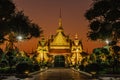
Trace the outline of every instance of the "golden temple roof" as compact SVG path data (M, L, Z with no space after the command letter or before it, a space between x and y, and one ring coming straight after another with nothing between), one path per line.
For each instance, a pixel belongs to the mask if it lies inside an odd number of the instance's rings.
M59 23L59 27L58 27L56 35L54 35L54 39L53 40L50 44L52 46L54 46L59 45L57 46L61 45L59 46L64 45L62 46L66 45L64 46L69 45L71 44L67 41L67 38L64 33L64 30L62 26L62 19L61 14L61 10L60 8L60 12Z

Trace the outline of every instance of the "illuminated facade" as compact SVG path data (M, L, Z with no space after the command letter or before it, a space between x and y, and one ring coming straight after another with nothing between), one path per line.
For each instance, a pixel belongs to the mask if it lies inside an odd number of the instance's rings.
M64 30L62 26L62 19L60 14L59 22L59 26L57 30L56 34L51 36L50 39L46 40L45 39L43 35L39 41L37 49L38 56L37 59L39 62L46 61L48 61L54 64L54 66L60 65L64 66L73 65L79 64L82 59L81 52L83 52L83 48L82 43L78 38L77 34L75 35L75 39L73 40L68 37L70 36L66 36L64 33ZM47 56L52 56L52 58L50 57Z

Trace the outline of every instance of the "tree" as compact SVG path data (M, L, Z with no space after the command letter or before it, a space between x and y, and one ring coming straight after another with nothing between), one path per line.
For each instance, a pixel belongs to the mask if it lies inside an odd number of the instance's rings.
M4 53L2 49L0 47L0 60L2 57L3 53Z
M12 1L13 0L0 0L0 22L5 22L10 18L11 14L15 12L15 6Z
M0 43L2 43L6 40L9 40L4 37L12 32L13 33L15 34L12 36L15 40L17 35L18 36L19 34L23 36L25 40L26 39L29 39L33 37L39 37L39 36L42 31L40 27L36 24L31 21L28 16L24 16L26 15L22 12L24 11L18 11L15 9L15 5L12 0L0 0ZM13 42L15 41L13 40L12 40Z
M109 40L117 42L120 37L120 0L94 0L93 4L90 8L90 9L86 11L85 16L87 20L88 20L90 24L89 25L90 31L88 33L88 38L90 38L92 40L98 40L98 39L102 40L111 39Z
M93 52L90 56L93 63L96 63L101 65L102 64L108 64L108 59L107 58L110 54L108 50L105 48L95 48L93 51Z
M22 12L24 11L19 11L15 13L14 14L11 19L11 21L9 23L10 28L8 28L11 32L11 30L17 34L14 35L22 35L25 39L29 39L34 36L35 37L39 37L39 36L42 31L40 27L36 24L31 21L28 16L24 16L26 15Z
M11 16L15 11L15 6L12 2L11 0L0 0L0 42L3 43L4 39L5 32L4 34L4 32L6 28L5 26L7 26L7 24Z
M14 60L15 56L13 52L14 51L10 51L6 53L6 58L8 62L10 69L11 70L13 65L15 65L15 61Z

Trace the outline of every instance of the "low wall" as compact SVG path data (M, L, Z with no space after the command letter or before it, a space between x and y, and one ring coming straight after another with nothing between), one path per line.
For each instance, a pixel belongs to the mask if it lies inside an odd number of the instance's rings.
M93 77L93 75L89 73L82 71L78 70L80 69L77 70L73 68L71 68L72 70L77 71L87 76L88 76L102 80L120 80L120 75L118 74L119 75L108 74L100 75L96 75L96 77Z
M78 70L80 69L77 70L73 68L71 68L72 70L77 71L87 76L93 77L92 76L92 74L82 71Z

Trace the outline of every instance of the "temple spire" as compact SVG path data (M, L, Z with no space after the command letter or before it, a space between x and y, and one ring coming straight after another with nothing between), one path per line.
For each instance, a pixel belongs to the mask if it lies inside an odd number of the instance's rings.
M61 7L60 9L60 13L59 20L59 26L57 30L57 32L63 32L62 21L61 11Z
M62 27L62 18L61 13L61 9L60 7L60 11L59 22L59 27Z
M75 37L75 39L78 40L78 34L76 32Z

